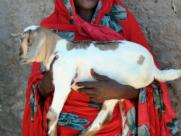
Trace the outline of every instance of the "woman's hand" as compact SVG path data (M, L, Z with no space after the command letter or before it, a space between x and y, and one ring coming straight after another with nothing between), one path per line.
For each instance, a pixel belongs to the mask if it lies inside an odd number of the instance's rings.
M54 90L54 86L52 81L53 81L52 71L48 71L44 73L44 77L43 78L40 82L38 86L38 88L40 95L46 98L46 97L50 95L50 93Z
M130 99L133 98L137 98L139 93L139 90L137 90L132 87L124 85L119 84L119 83L114 80L102 75L100 75L92 70L91 69L91 74L94 79L96 79L96 81L84 82L78 82L77 85L79 86L83 86L83 88L80 88L79 91L88 94L91 99L92 100L98 102L103 102L104 100L113 99L121 99L126 98Z
M52 70L53 64L57 58L55 57L50 66L50 70L45 72L43 78L40 82L38 86L38 89L41 96L45 98L51 94L53 92L54 88L53 79L53 75Z

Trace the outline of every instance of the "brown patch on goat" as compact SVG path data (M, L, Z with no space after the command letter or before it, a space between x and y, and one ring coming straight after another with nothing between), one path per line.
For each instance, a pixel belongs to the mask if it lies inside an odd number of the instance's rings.
M106 42L108 43L105 42L101 43L103 42L98 42L96 43L95 43L94 47L95 45L95 47L100 49L101 50L116 50L119 46L119 42Z
M137 64L142 65L144 63L145 57L142 55L140 55L138 60L137 63Z
M115 50L119 47L119 43L121 43L117 41L113 42L107 41L109 42L92 42L94 43L88 42L69 42L67 45L67 50L70 51L68 50L79 49L86 49L91 46L93 46L101 50Z
M70 51L68 50L79 49L85 49L89 47L90 45L90 43L86 42L68 42L67 45L67 50Z

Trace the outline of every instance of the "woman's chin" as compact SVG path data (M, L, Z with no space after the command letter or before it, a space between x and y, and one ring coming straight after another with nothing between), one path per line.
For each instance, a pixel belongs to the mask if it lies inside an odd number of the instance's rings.
M95 8L96 7L99 0L74 0L75 3L77 7L78 8L86 10L90 10Z

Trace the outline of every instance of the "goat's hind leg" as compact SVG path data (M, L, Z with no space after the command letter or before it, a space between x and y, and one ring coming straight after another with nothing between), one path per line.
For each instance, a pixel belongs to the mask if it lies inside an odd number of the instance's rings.
M71 64L67 63L60 63L58 64L54 64L53 67L53 81L55 88L53 99L51 106L47 115L48 125L48 135L51 136L53 132L54 133L55 133L59 115L69 94L71 90L71 82L75 74L75 70L77 70Z
M82 132L81 135L82 136L93 136L102 128L104 124L111 120L112 116L112 113L116 104L119 101L117 100L106 100L103 104L101 111L99 112L96 118L93 122L88 128L88 129Z

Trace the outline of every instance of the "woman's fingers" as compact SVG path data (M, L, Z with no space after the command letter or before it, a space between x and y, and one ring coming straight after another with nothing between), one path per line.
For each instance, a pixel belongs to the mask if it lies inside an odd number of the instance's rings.
M81 88L77 90L86 94L91 98L95 98L97 95L95 89L89 88Z
M93 81L87 81L83 82L77 82L76 85L79 86L83 87L84 88L96 88L97 84L97 82Z
M97 73L92 69L91 68L91 72L90 70L92 77L96 80L101 81L105 80L109 80L109 78L107 76L101 75Z

